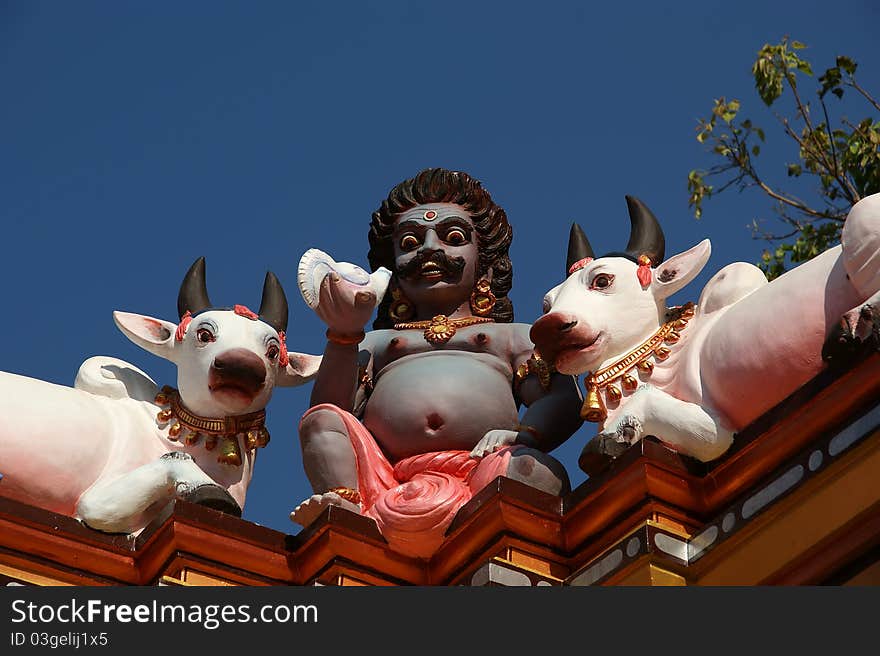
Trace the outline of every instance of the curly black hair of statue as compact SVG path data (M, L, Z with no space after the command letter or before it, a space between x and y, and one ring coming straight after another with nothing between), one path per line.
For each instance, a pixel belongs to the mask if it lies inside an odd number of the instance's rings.
M452 203L462 206L471 216L476 231L479 256L477 276L482 276L492 269L491 288L497 300L490 316L497 322L513 322L513 306L508 294L512 286L513 271L508 253L513 234L504 210L493 202L489 193L480 182L466 173L439 168L429 168L395 186L371 217L368 259L372 272L382 266L394 272L395 261L392 235L396 220L400 214L418 205L433 203ZM387 294L377 309L377 317L373 325L374 329L390 328L394 325L389 313L391 295Z

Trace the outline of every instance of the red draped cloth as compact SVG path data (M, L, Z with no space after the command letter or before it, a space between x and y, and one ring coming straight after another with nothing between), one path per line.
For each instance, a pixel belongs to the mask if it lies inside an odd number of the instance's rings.
M308 409L303 418L320 409L335 412L345 424L356 457L361 512L376 521L382 534L393 548L401 553L424 558L430 557L442 543L446 530L461 507L477 492L498 476L506 474L511 455L520 445L504 447L482 458L472 458L467 451L458 450L433 452L411 456L391 465L370 433L356 417L332 404L321 404Z

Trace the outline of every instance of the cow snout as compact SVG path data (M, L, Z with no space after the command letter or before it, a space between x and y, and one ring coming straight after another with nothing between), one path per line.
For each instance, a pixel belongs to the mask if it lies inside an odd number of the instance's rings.
M239 348L227 351L215 357L211 370L211 388L234 387L254 394L261 389L266 379L267 371L262 359L254 352Z
M530 337L535 345L545 344L557 340L561 335L570 331L577 325L578 319L572 315L566 313L550 312L537 320L533 325L530 331Z

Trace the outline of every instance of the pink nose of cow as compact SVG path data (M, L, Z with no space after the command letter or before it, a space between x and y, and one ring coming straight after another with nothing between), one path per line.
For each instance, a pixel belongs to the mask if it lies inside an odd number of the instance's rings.
M218 386L235 386L254 393L262 387L266 376L266 368L261 358L251 351L240 348L235 348L220 354L214 360L211 373L212 382Z
M530 331L531 340L545 357L551 356L556 347L578 323L577 317L569 314L558 312L551 312L537 319Z

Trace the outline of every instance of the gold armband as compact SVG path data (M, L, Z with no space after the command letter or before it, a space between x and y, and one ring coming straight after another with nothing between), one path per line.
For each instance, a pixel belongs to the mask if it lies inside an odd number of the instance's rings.
M544 360L536 350L535 350L530 358L519 366L515 373L515 385L517 389L528 375L532 374L536 375L541 386L544 391L549 391L550 387L550 377L554 370L552 366Z
M365 395L368 397L372 392L374 387L373 380L366 365L359 365L357 377L359 387L363 387Z

